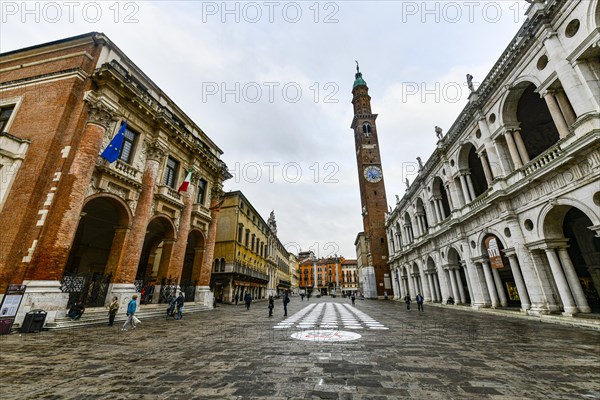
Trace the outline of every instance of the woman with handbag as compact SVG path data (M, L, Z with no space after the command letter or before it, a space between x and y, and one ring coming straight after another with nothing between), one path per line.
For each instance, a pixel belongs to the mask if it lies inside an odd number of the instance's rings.
M122 328L123 331L127 331L126 325L130 324L132 329L135 329L135 318L134 314L135 314L137 307L137 294L132 295L132 300L128 303L127 312L127 318Z

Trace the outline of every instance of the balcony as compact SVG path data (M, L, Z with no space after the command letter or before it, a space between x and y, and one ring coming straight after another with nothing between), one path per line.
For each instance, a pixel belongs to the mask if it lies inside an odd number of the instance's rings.
M178 192L178 191L168 186L164 185L159 185L156 194L161 197L168 202L178 206L183 206L182 196Z
M561 157L563 152L559 143L558 143L553 146L530 162L526 165L524 170L525 176L529 176L540 170L549 164Z
M253 278L259 281L264 281L263 283L269 282L269 275L265 274L240 264L227 264L224 270L222 271L213 272L212 275L234 274L246 277Z
M140 175L140 171L128 164L120 160L117 160L113 167L115 169L120 173L126 177L133 180L137 181L138 179L138 175Z

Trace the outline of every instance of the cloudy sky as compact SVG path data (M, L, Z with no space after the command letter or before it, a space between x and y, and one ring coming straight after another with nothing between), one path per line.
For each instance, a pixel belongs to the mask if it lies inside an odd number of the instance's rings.
M226 182L225 190L241 190L265 219L275 209L281 241L292 251L312 249L322 257L333 253L355 258L353 242L362 225L353 134L350 128L353 115L351 92L357 59L370 90L373 112L380 114L377 121L388 203L395 204L394 195L405 193L404 177L413 180L417 156L427 160L436 143L435 125L448 130L467 100L466 73L474 75L476 84L483 79L523 22L527 3L522 0L495 1L352 1L320 2L312 1L232 2L182 1L37 2L1 1L0 51L7 51L93 31L104 32L224 150L223 158L235 177Z

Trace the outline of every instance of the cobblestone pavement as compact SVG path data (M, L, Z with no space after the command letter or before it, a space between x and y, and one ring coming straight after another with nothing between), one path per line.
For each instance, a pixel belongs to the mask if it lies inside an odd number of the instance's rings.
M257 398L278 399L322 398L333 399L600 399L600 333L538 322L482 315L453 308L426 307L422 315L415 310L407 312L402 304L390 301L357 301L354 309L346 299L324 298L301 302L299 297L292 297L287 318L283 317L282 301L277 301L274 316L269 318L266 302L253 303L249 312L242 306L220 305L216 310L186 316L180 321L156 319L144 320L135 331L122 332L107 326L68 331L0 337L0 395L2 399L245 399ZM361 337L348 341L326 342L328 338L344 340L347 336L337 330ZM313 340L291 339L292 334ZM321 330L306 335L311 328Z

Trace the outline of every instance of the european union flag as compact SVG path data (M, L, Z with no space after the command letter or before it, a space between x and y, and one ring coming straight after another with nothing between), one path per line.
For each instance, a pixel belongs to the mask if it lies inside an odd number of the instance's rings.
M121 127L118 132L113 138L108 145L101 154L101 158L102 157L111 163L112 163L118 159L123 145L124 139L124 134L126 130L126 121L124 121Z

